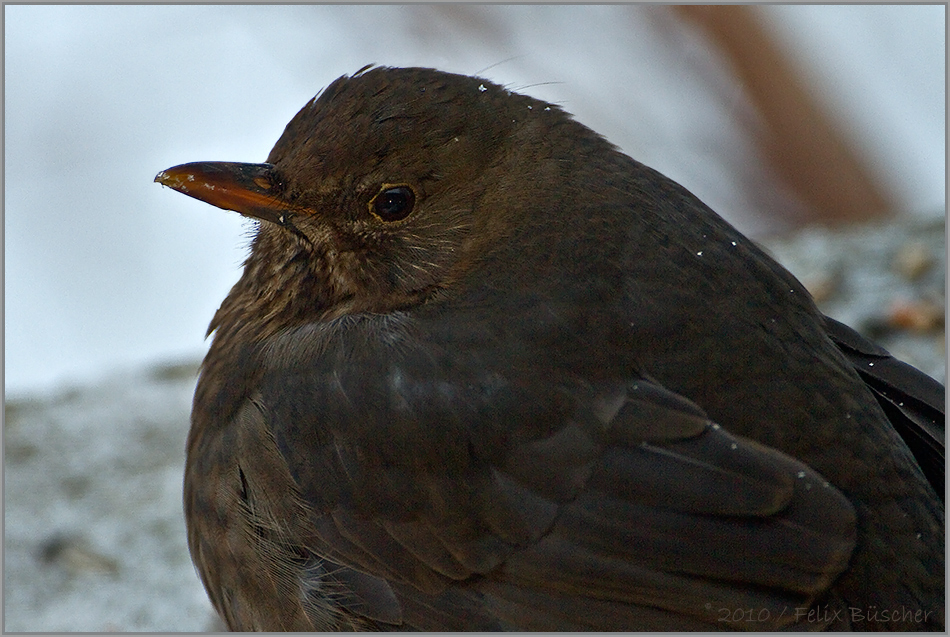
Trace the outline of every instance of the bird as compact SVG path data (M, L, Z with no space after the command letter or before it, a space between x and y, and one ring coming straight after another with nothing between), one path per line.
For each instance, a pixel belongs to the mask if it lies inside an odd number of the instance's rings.
M160 171L155 182L255 221L243 273L214 315L194 397L184 479L184 505L190 553L214 607L231 630L944 630L944 386L819 311L801 282L681 185L628 156L561 108L481 78L430 69L370 65L330 83L292 118L264 163L193 162Z

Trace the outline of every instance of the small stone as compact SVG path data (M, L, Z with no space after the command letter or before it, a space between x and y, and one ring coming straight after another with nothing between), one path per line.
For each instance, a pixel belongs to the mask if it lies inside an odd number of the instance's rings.
M117 574L119 569L118 563L115 559L97 552L88 546L86 542L79 538L55 535L42 542L39 552L40 559L45 563L59 565L74 575L89 572L95 572L113 575Z
M893 269L909 280L914 280L919 278L928 271L935 264L935 259L927 245L921 242L908 242L901 246L897 252L892 263Z
M945 323L945 307L928 300L921 300L913 301L897 300L892 303L886 320L891 327L908 330L919 333L926 333L942 329Z

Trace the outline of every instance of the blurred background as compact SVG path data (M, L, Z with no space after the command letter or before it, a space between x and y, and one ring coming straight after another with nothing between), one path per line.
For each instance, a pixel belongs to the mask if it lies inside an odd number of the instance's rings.
M159 170L194 160L262 161L295 112L328 83L367 64L432 67L483 77L561 106L631 155L683 184L801 277L827 312L875 335L903 327L926 335L898 349L941 380L945 378L943 327L945 275L946 142L946 8L942 5L688 7L616 5L142 6L4 5L4 630L200 631L218 627L188 558L181 515L181 475L190 398L209 320L238 276L252 226L238 215L218 210L152 183Z
M430 66L465 74L476 74L560 105L636 158L680 182L745 232L756 236L787 229L810 218L793 186L776 176L767 145L754 135L764 124L737 69L765 56L731 51L727 31L695 10L691 15L663 6L61 6L5 6L4 318L4 385L8 396L48 389L142 362L202 355L207 322L239 274L248 225L239 217L190 200L151 182L156 172L171 165L198 160L262 161L294 113L326 84L369 63ZM945 6L825 6L739 7L757 12L763 31L794 69L835 132L852 147L877 191L899 214L943 216L945 203ZM791 81L771 63L765 95L779 95ZM824 156L812 156L818 177L833 169ZM777 139L794 142L813 131L794 129ZM748 28L733 43L751 38Z

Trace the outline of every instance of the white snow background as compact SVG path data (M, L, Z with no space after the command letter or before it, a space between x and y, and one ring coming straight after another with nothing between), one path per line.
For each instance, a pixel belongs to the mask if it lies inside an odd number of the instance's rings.
M155 173L170 166L197 160L262 161L293 115L324 86L368 63L430 66L489 78L562 106L636 158L678 180L745 232L758 233L770 226L768 202L756 201L747 184L761 177L750 147L731 122L742 103L736 91L715 89L723 66L709 57L699 38L660 6L30 6L4 6L4 69L5 388L8 395L55 387L63 381L82 381L120 366L201 354L208 321L238 275L245 252L247 221L152 183ZM762 6L777 36L819 89L834 115L866 152L874 171L892 188L903 211L942 215L945 201L945 7L944 6Z
M484 77L560 105L633 156L684 184L742 230L758 238L782 228L783 198L735 121L748 109L722 61L710 56L702 38L661 6L473 6L266 6L4 5L4 630L9 631L198 631L213 628L211 609L189 562L181 516L181 476L189 403L207 323L239 274L251 223L152 183L158 170L196 160L262 161L296 111L331 81L368 64L428 66ZM866 249L890 255L889 241L923 241L939 262L928 283L944 290L946 173L946 11L944 6L770 6L760 7L775 35L898 203L910 230L868 230L847 235L842 242L823 232L777 248L776 254L786 265L822 269L810 250L823 249L830 269ZM859 264L851 292L875 288L890 275L868 275ZM930 373L946 376L938 359Z

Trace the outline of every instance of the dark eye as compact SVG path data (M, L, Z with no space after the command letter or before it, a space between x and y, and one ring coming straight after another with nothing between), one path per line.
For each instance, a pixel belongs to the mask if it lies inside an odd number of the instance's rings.
M393 186L385 185L381 191L369 202L370 211L383 222L394 222L406 218L413 210L415 199L415 194L409 186Z

